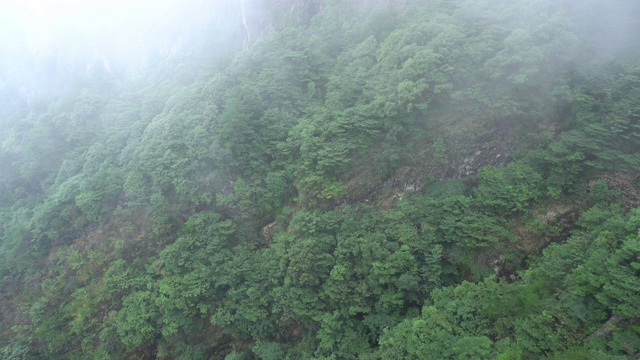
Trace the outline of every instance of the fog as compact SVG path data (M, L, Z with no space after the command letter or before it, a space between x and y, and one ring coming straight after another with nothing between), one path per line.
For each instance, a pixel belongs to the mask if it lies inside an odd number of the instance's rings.
M33 0L24 2L11 1L3 3L0 12L2 27L0 34L0 42L3 55L2 62L6 70L15 72L18 68L30 62L41 62L45 60L66 62L80 60L100 60L107 71L110 67L109 62L119 58L125 58L134 65L144 62L145 53L149 48L158 47L163 41L167 41L168 27L177 21L182 14L177 10L179 2L174 0L128 2L124 1L80 1L76 0L38 1Z
M636 52L639 46L640 30L640 2L635 0L618 0L614 1L588 0L586 1L565 1L561 3L572 20L577 33L590 40L594 49L599 52L614 56L626 56Z
M104 36L119 36L136 32L155 23L167 21L172 9L177 6L178 2L174 0L144 1L131 2L123 1L86 1L72 0L42 1L31 0L7 3L3 13L3 22L10 31L18 34L22 33L22 38L18 37L14 41L24 41L30 53L41 55L51 53L56 47L62 45L59 40L77 35L82 35L89 39L97 35Z
M323 5L322 1L281 0L277 1L247 0L138 0L134 1L118 0L1 0L0 8L0 93L4 99L0 112L5 114L14 106L28 106L38 99L47 99L64 92L77 77L104 73L113 78L141 75L150 65L174 56L184 56L195 46L208 46L211 52L230 53L241 50L277 28L277 22L287 18L291 12L305 10L306 21ZM581 1L545 1L552 7L562 7L569 16L577 33L591 42L595 53L608 53L614 56L626 55L634 51L640 31L639 2L634 0L603 1L599 0ZM471 1L467 10L482 13L493 10L480 2ZM392 1L359 1L363 9L382 4L388 6ZM406 1L399 1L396 6L403 7Z
M6 114L17 105L28 106L38 99L46 99L64 92L77 77L107 72L113 78L141 74L150 64L187 51L190 46L202 40L204 29L212 26L231 28L241 25L240 3L227 1L175 0L139 0L135 1L115 0L31 0L27 1L5 0L0 3L0 90L4 100L0 112ZM228 35L234 31L227 30L219 32Z
M0 359L292 359L299 358L370 359L547 358L622 359L640 355L638 270L640 209L640 0L26 0L0 1Z

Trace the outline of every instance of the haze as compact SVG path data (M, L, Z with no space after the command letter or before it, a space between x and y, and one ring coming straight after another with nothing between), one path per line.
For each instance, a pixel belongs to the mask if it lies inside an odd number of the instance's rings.
M41 55L50 53L66 39L81 36L89 38L98 34L102 36L117 36L131 32L137 32L153 24L165 22L170 11L178 2L174 0L167 0L151 1L145 0L130 2L120 0L116 1L85 1L75 0L39 1L6 1L2 3L2 41L18 47L22 41L26 45L30 53Z
M12 93L20 92L19 97L28 104L37 98L58 94L68 86L68 82L78 74L99 71L126 73L138 72L152 61L168 54L180 52L186 35L211 13L202 9L203 3L198 1L152 0L127 1L87 0L32 0L28 1L2 0L0 6L0 87Z

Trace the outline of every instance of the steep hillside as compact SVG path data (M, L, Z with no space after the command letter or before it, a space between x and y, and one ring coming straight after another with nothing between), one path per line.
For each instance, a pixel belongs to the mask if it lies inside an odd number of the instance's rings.
M101 59L74 58L51 69L49 59L32 59L42 74L19 75L26 69L11 63L0 85L0 358L15 359L634 359L640 355L640 48L640 5L634 1L355 1L255 1L195 3L202 18L150 51L146 63L134 65L116 56L108 69ZM38 93L38 84L58 84L61 77L66 83Z

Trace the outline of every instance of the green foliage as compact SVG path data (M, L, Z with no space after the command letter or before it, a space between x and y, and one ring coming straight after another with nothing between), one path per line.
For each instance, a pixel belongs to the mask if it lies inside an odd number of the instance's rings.
M280 344L276 343L262 342L258 342L252 346L252 351L257 355L259 359L266 360L276 360L285 358L285 352Z
M118 313L116 322L118 335L123 344L127 346L139 346L152 341L159 333L158 325L159 313L158 309L153 302L153 294L148 291L138 291L130 294L123 299L122 308Z
M10 93L0 106L0 355L9 359L163 358L168 359L492 359L620 359L637 357L640 347L637 322L640 317L640 264L638 192L640 93L640 61L629 52L607 54L606 36L581 28L581 15L603 28L602 9L634 19L640 17L638 6L586 2L407 1L366 3L347 1L250 0L244 23L233 24L236 7L227 1L212 6L221 21L184 39L181 47L134 75L118 70L100 75L65 67L73 81L56 100L21 107ZM237 30L251 30L252 44L236 45Z
M512 163L503 168L486 167L481 170L478 175L479 185L474 191L475 197L480 204L500 214L504 214L522 210L533 201L537 200L541 194L540 188L542 177L530 167L521 163Z

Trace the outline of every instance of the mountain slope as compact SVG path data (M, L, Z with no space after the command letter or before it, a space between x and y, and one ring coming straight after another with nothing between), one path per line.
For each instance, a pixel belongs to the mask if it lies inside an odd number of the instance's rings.
M611 44L609 39L636 38L640 8L632 1L618 1L602 12L603 2L458 1L251 2L248 26L212 22L193 31L193 40L184 50L158 58L137 73L73 72L74 83L54 98L19 106L11 95L2 108L0 173L0 353L5 358L327 359L634 358L640 351L638 331L638 195L640 95L640 60L635 43Z

